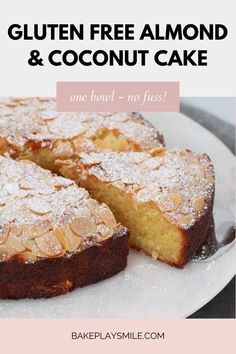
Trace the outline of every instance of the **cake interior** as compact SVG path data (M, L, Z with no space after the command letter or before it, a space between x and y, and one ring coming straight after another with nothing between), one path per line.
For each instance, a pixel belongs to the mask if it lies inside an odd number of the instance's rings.
M131 195L110 184L105 185L98 180L88 176L85 181L82 179L78 181L80 185L89 190L92 196L100 202L106 203L110 207L116 218L120 222L128 228L130 236L129 238L130 246L139 250L143 250L147 254L151 256L155 259L159 259L167 263L179 266L181 262L181 258L183 253L184 239L184 234L175 225L170 223L162 214L156 203L152 202L141 203L133 199Z
M104 127L97 130L95 134L92 138L93 142L97 145L99 149L103 150L120 151L141 151L140 145L131 140L126 138L118 129L108 129Z

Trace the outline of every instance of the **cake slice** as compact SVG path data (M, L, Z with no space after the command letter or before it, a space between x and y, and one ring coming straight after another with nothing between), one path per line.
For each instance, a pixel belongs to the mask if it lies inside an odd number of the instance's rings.
M87 189L93 197L109 206L118 220L129 229L131 246L153 257L180 268L183 267L204 241L212 221L212 212L214 193L214 173L212 163L206 154L201 155L195 154L190 151L167 150L163 148L159 154L154 157L147 153L138 152L116 152L81 154L78 161L70 160L67 165L63 165L60 170L63 175L74 180Z
M90 198L86 190L77 186L73 181L55 175L28 161L19 162L0 156L0 298L28 298L49 297L62 294L72 290L110 277L125 268L127 263L128 247L127 230L118 224L114 216L108 207Z
M58 172L57 163L78 156L78 153L84 152L113 151L154 151L164 145L163 138L151 124L146 121L137 113L94 112L72 113L64 113L56 112L56 104L55 99L43 98L2 98L0 101L0 153L13 158L29 159L35 162L42 167L50 170L54 172Z

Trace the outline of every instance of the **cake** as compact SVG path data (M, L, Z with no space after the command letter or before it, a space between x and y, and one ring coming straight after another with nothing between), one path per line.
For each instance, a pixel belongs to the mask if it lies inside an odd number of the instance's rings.
M169 264L182 268L193 255L204 241L212 222L212 213L214 193L214 175L213 166L207 154L195 154L188 150L170 150L163 148L159 155L153 156L144 152L117 152L81 153L78 160L70 160L67 165L63 165L60 170L61 174L76 181L81 186L87 189L96 200L106 203L111 209L118 220L130 230L130 246L142 251L155 259L159 259Z
M55 99L45 98L2 98L0 101L0 153L13 158L29 159L35 162L42 167L50 170L54 172L58 172L57 164L69 158L74 158L81 152L91 152L111 150L114 151L149 151L153 153L164 145L164 141L163 137L151 124L146 121L137 113L125 113L103 112L94 113L90 112L78 113L62 113L56 112L56 104Z
M84 286L107 278L117 273L125 268L127 263L128 247L127 229L118 224L114 216L108 207L91 198L86 190L77 186L72 180L57 176L29 161L15 161L0 155L0 298L8 298L15 299L29 297L27 298L49 297L69 292L75 288Z

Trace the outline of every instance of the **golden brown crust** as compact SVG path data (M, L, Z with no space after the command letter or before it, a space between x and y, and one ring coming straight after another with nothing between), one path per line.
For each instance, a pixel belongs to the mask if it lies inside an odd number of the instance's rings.
M215 233L214 227L213 214L210 215L210 209L208 214L203 217L197 224L193 226L186 232L182 232L182 252L178 261L176 262L170 262L169 259L164 258L160 257L157 259L171 266L174 266L180 269L183 269L187 262L195 255L197 251L207 240L210 234ZM143 249L133 246L131 247L149 256L152 256L148 250L141 248Z
M25 263L18 254L9 260L0 263L0 298L5 299L36 298L43 297L45 298L64 294L76 288L85 286L102 280L111 277L125 268L127 264L128 246L128 234L127 229L120 227L111 238L104 241L99 245L95 245L80 252L71 254L60 258L43 259L33 263Z
M214 232L213 209L213 199L211 203L211 204L208 205L208 209L206 213L207 214L202 215L199 221L188 230L187 231L185 235L185 239L182 256L180 261L178 265L179 268L183 268L186 263L192 258L197 251L204 243L207 239L210 233Z

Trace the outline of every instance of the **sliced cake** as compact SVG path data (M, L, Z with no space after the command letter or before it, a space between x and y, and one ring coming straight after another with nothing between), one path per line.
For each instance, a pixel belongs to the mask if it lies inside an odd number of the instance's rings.
M182 268L204 241L212 221L212 212L214 193L214 173L212 164L208 156L195 154L190 151L167 150L163 148L159 154L154 157L147 153L133 152L82 153L78 161L70 160L67 165L63 165L60 170L63 175L76 181L90 192L93 197L109 206L118 220L130 230L130 245L154 258Z
M49 297L65 293L75 288L96 282L114 275L126 267L127 262L128 248L127 230L118 224L110 209L104 204L100 204L95 200L90 198L86 190L77 186L73 181L55 175L28 161L19 162L0 156L0 298L26 298Z
M82 152L91 152L111 150L114 151L152 151L153 153L164 144L163 138L151 124L146 121L137 113L123 113L105 112L95 113L91 112L77 113L62 113L56 112L56 106L55 99L43 98L2 98L0 101L0 154L5 154L13 158L25 158L34 161L42 167L57 172L57 163L69 158L75 157Z

